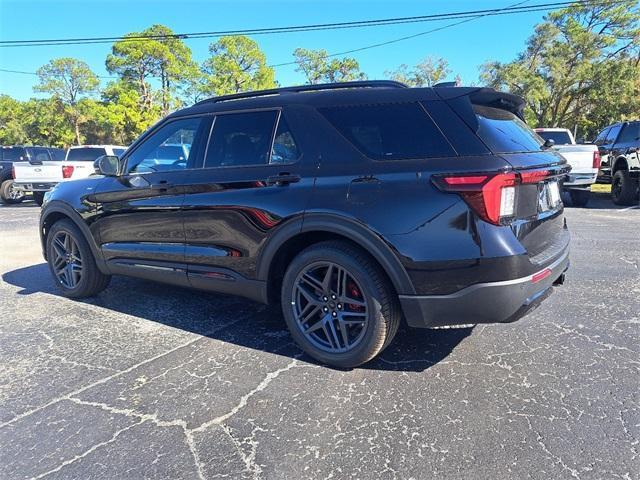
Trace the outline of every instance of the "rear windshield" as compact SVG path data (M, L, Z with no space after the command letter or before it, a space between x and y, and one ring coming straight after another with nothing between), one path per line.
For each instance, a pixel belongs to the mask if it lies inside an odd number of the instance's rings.
M25 149L22 147L18 147L16 148L4 148L0 149L1 159L5 161L26 161L28 160Z
M564 131L535 131L543 140L553 140L556 145L567 145L572 143L571 138L568 132Z
M454 156L455 152L421 105L417 103L406 103L404 104L387 104L321 108L320 111L338 131L359 149L365 155L375 160L394 160Z
M538 135L520 119L514 114L506 110L478 105L473 105L473 109L479 122L478 135L493 153L533 152L541 150L542 141Z
M66 160L71 161L93 161L100 157L107 154L104 148L87 147L83 148L71 149L68 151Z
M65 159L66 152L64 149L60 148L49 148L49 151L52 158L51 157L52 160L61 161Z

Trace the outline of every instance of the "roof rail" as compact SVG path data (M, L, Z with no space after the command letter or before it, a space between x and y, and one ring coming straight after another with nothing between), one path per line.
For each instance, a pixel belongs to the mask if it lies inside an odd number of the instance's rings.
M283 93L293 93L352 88L409 88L403 83L390 80L372 80L368 81L355 81L335 83L305 85L279 88L257 91L233 94L214 97L200 101L196 105L207 103L215 103L232 100L282 94Z

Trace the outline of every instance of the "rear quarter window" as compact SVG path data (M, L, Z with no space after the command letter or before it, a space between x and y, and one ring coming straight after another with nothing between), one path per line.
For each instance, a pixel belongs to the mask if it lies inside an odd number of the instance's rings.
M523 121L511 112L497 108L478 105L473 105L473 109L478 120L478 127L477 134L489 148L494 153L507 153L540 151L542 142L539 136Z
M455 156L456 153L424 109L418 102L399 104L358 105L319 108L320 113L350 142L366 156L375 160L397 160Z
M71 149L68 151L66 161L92 161L96 160L100 156L106 155L106 150L103 148L88 147L84 148Z

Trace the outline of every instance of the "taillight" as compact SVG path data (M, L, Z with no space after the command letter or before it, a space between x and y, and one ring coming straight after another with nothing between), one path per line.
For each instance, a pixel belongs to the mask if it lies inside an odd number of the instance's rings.
M593 159L592 168L596 169L600 169L601 163L601 156L599 150L597 150L593 152Z
M470 175L433 177L436 183L442 190L460 194L464 199L482 219L496 225L503 224L515 215L515 186L517 182L517 177L515 173L499 173L487 175Z
M66 166L62 166L62 174L64 179L67 179L71 177L73 173L74 169L74 166L68 165L64 165Z

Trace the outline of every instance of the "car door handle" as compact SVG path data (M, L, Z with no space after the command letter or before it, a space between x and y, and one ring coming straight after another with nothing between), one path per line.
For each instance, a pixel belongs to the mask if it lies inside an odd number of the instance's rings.
M284 172L277 175L269 176L266 181L267 185L272 186L272 185L283 186L293 183L299 182L301 179L300 175L294 174L284 173Z

